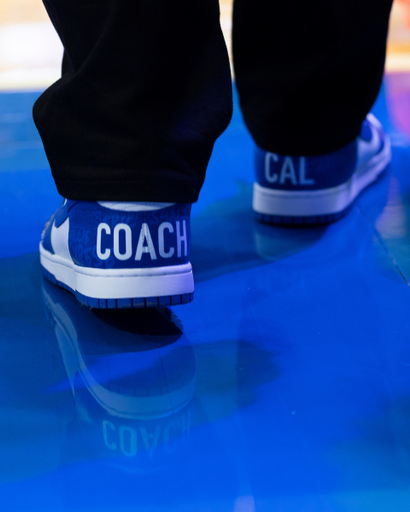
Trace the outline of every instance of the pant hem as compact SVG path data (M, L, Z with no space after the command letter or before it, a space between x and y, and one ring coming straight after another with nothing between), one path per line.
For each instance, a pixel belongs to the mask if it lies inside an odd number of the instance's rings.
M270 129L269 133L253 126L248 124L248 128L257 146L264 150L283 155L302 156L315 156L330 153L339 150L349 144L359 136L361 129L362 122L342 130L339 128L336 134L330 125L327 131L299 130L299 132L295 131L284 130L280 128Z
M188 183L176 181L170 182L164 182L162 179L160 187L156 183L138 180L110 181L98 180L55 180L58 192L62 197L75 200L96 201L126 201L159 202L193 203L198 200L199 188L195 187Z

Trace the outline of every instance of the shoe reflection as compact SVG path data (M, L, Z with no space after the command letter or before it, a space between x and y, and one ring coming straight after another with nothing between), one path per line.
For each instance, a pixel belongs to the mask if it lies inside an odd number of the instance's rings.
M173 463L187 446L191 425L191 401L194 395L196 371L194 353L182 331L177 319L170 311L164 308L141 310L92 310L79 304L72 295L43 279L42 285L44 301L60 352L67 379L57 383L53 391L59 393L69 389L74 400L75 416L74 424L67 430L68 442L75 452L82 452L82 458L107 460L110 464L128 471L148 472Z

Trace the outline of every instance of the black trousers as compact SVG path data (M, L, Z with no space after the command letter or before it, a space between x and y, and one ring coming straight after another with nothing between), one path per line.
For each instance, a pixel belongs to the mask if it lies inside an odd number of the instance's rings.
M62 78L42 94L34 106L33 112L59 193L70 199L190 202L197 200L214 143L229 123L232 111L231 80L227 53L219 23L219 0L44 0L45 6L65 48ZM280 154L301 155L323 154L338 149L353 140L359 133L361 124L376 98L382 81L388 23L392 0L235 0L233 25L233 50L236 81L245 122L257 145Z

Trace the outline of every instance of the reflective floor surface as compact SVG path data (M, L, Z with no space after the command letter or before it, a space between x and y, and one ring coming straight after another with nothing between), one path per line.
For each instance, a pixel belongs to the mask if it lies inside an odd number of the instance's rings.
M251 212L252 168L252 143L237 108L229 129L217 143L201 198L194 207L192 260L196 279L196 296L193 304L147 311L96 311L80 305L70 294L42 280L36 247L43 224L59 203L40 142L29 116L35 94L0 94L0 387L0 509L9 512L109 512L408 512L410 505L410 186L410 75L389 75L373 112L382 120L393 142L393 161L386 175L364 193L346 217L329 227L302 229L275 228L256 222Z

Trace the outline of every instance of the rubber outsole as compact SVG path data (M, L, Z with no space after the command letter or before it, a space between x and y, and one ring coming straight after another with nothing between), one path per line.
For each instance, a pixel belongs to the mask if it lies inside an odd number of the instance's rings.
M49 280L49 281L74 294L78 301L87 306L97 309L136 309L169 306L187 304L193 301L194 296L194 292L180 295L163 296L157 297L135 298L109 299L99 299L86 296L71 288L64 283L57 280L54 275L42 267L43 276Z

